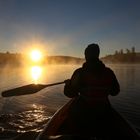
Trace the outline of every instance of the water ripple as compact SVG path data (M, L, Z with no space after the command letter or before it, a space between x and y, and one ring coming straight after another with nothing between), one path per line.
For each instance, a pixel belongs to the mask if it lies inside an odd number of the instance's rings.
M21 132L33 131L37 131L35 132L41 131L44 126L49 119L52 114L50 115L48 115L47 111L43 108L36 106L38 105L33 104L33 109L31 110L26 111L17 113L18 114L13 113L15 114L10 113L12 114L1 114L0 119L1 132L8 131L12 131L10 130L14 131Z

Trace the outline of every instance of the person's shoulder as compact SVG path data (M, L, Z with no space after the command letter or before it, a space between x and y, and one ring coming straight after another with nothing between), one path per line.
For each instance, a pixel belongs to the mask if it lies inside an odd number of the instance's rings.
M78 68L74 71L74 73L78 73L82 72L82 67Z
M73 72L72 77L76 77L82 74L82 68L78 68Z
M107 67L105 67L106 72L113 74L114 74L113 70L111 68Z

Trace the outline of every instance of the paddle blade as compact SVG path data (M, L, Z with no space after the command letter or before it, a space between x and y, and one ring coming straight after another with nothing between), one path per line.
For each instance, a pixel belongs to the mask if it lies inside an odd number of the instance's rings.
M17 96L31 94L35 93L46 87L47 87L47 85L37 84L29 84L31 85L27 85L13 89L7 90L2 92L2 96L4 97Z

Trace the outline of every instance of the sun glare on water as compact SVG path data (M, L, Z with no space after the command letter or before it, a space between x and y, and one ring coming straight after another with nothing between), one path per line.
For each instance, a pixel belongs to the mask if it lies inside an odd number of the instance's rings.
M38 82L38 80L41 76L42 72L42 68L39 66L33 66L32 68L31 66L31 71L32 79L33 79L35 84L39 83Z

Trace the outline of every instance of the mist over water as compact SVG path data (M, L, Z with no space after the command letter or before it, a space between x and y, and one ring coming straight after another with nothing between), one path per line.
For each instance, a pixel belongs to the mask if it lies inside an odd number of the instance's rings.
M25 95L6 98L0 97L0 132L9 131L20 132L24 132L32 130L33 131L41 131L43 127L54 112L68 101L69 99L63 95L63 90L64 84L46 88L42 90L35 94ZM114 97L109 97L112 105L127 119L132 123L135 127L140 129L140 118L140 95L139 93L140 89L139 85L140 81L140 73L139 75L140 68L140 64L135 65L129 64L128 65L122 64L108 65L115 73L119 81L121 87L121 91L119 95ZM5 68L0 68L0 76L1 80L0 85L0 92L9 89L24 85L33 83L31 76L28 72L28 69L24 68L12 68L9 67ZM45 67L43 67L43 72L38 82L40 84L46 84L64 81L66 79L70 78L73 72L77 68L81 65L48 65Z

